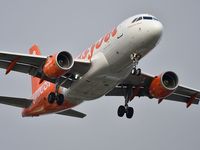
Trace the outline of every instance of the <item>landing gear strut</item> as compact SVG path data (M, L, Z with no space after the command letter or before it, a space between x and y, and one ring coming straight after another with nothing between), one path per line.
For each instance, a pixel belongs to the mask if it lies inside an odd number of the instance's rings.
M137 75L137 76L141 75L141 70L139 67L137 70L137 66L139 61L141 57L141 56L135 53L133 54L131 54L130 57L133 62L133 68L131 72L132 75Z
M125 104L124 106L122 105L119 106L118 109L117 113L119 117L123 117L125 113L127 115L125 116L129 119L133 117L134 111L133 107L129 107L128 104L132 99L131 97L132 95L132 86L128 86L125 92L127 93L124 94L125 96L124 95L125 99Z
M55 94L54 92L51 92L48 96L48 101L51 105L52 104L55 102L58 104L56 105L62 105L64 102L64 95L63 94L59 94L58 92L60 85L60 83L59 85L57 81L56 86Z

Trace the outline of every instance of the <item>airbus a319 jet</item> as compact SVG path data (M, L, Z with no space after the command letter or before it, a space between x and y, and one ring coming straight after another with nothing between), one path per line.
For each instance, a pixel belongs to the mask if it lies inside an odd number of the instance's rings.
M170 100L185 103L187 108L192 104L199 104L200 91L189 88L179 85L179 80L177 74L171 71L167 71L155 76L144 73L138 66L139 61L151 51L158 43L162 35L163 27L162 23L154 16L146 14L141 14L129 18L121 23L111 31L106 34L96 42L82 52L78 57L74 58L72 56L68 51L63 51L47 56L42 56L40 51L37 45L33 45L30 49L28 54L13 53L0 51L0 67L6 70L6 74L8 74L12 71L15 71L31 75L32 81L32 95L31 99L0 96L0 103L23 108L22 115L23 117L32 116L30 117L53 113L80 118L87 116L84 113L74 110L74 107L85 101L91 101L103 96L119 96L123 97L124 101L123 105L119 106L117 113L119 117L123 117L124 115L128 118L132 118L135 110L127 104L136 97L145 97L157 99L158 103L160 103L164 100Z

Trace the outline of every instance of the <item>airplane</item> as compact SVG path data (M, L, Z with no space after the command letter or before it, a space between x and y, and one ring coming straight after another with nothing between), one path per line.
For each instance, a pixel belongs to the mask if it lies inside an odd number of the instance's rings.
M94 100L103 96L119 96L124 97L124 104L120 106L117 111L118 116L121 117L126 116L129 120L134 115L134 109L128 105L135 97L145 97L157 99L159 105L164 100L170 100L185 103L187 108L191 106L191 104L198 104L200 97L200 91L194 89L179 85L179 79L176 73L172 71L167 71L155 76L144 73L138 66L139 61L150 52L160 41L163 31L163 24L155 17L148 14L140 14L131 17L122 22L116 27L106 34L96 42L86 49L77 57L73 58L71 54L67 51L63 51L47 56L42 56L39 48L35 43L29 50L29 54L23 54L10 52L0 51L0 68L6 69L5 73L6 75L13 71L19 72L31 75L32 85L32 98L23 98L0 96L0 103L23 108L22 117L31 117L54 113L57 114L80 118L83 118L87 115L74 109L74 107L82 103L82 102Z

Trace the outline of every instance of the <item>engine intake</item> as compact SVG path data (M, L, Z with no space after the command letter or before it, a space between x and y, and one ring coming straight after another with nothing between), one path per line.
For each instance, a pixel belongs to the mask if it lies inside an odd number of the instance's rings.
M66 52L67 51L63 51L59 53L58 52L57 58L56 58L58 66L64 70L68 70L72 67L73 63L73 58L70 53Z
M51 56L50 55L46 62L44 66L43 67L43 71L46 76L50 78L56 78L60 77L68 72L72 67L74 63L73 57L72 56L69 52L63 51L59 53Z
M170 71L166 72L154 78L151 83L149 89L149 94L153 97L158 99L162 99L165 98L170 95L175 91L178 86L178 77L174 72Z

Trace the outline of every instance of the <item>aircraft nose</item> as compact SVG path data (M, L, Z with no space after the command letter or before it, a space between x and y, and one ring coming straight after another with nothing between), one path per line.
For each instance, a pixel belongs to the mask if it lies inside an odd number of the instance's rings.
M152 24L151 31L153 38L158 39L156 40L160 39L161 35L162 37L163 27L163 26L161 22L157 21Z

